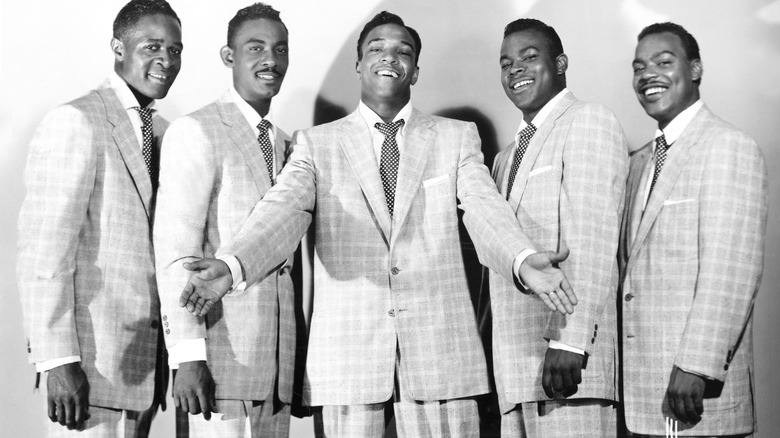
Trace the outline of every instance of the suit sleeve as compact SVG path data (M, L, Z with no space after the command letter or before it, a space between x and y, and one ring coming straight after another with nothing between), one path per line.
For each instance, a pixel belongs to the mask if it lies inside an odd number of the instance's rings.
M699 199L699 269L693 302L674 364L684 370L722 381L726 378L727 368L749 320L762 273L764 243L767 214L767 169L761 152L755 141L740 133L730 133L718 140L719 144L710 150Z
M600 106L588 105L579 110L568 132L563 152L563 174L561 184L559 212L560 234L560 250L566 248L570 251L569 257L560 265L578 297L578 304L573 315L551 314L545 337L590 353L593 346L593 339L598 330L597 324L606 306L616 306L614 301L618 278L617 251L628 168L628 148L623 131L616 117L608 110Z
M217 172L214 150L198 122L188 116L175 121L167 131L163 140L160 164L160 180L157 198L154 232L154 242L157 278L166 343L169 349L182 341L207 337L204 318L195 318L178 305L178 299L192 272L181 267L184 262L203 257L209 209Z
M218 250L217 256L233 255L238 258L244 269L246 283L251 284L263 279L271 273L293 253L309 227L316 201L316 176L311 143L304 132L298 131L293 135L292 144L293 151L289 161L284 167L277 180L277 184L258 202L236 236L229 242Z
M24 321L29 343L29 362L36 363L72 356L80 356L75 317L74 277L77 273L76 258L80 232L88 219L89 200L94 188L97 164L96 149L92 139L92 129L85 115L74 107L64 106L51 111L40 124L31 141L25 176L27 193L19 215L19 245L17 273L24 313Z
M474 124L468 123L462 136L463 140L460 146L460 158L457 179L457 196L460 201L460 208L464 210L463 221L475 246L480 262L513 283L515 277L512 268L515 257L524 249L536 249L534 245L522 231L508 203L499 193L483 161L480 139Z

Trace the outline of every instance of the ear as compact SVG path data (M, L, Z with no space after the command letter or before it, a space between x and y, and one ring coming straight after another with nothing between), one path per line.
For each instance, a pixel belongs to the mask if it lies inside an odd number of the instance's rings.
M557 75L560 75L565 74L568 68L568 58L566 54L562 53L556 57L556 71Z
M415 66L414 71L412 75L411 81L411 85L415 85L418 79L419 71L419 66Z
M355 64L355 70L359 79L361 76L360 62L358 59Z
M692 80L695 81L700 80L703 74L703 66L701 60L697 59L692 61L691 62L691 68Z
M223 63L226 67L231 68L234 66L233 51L227 44L220 49L220 57Z
M120 62L123 61L124 55L124 47L123 42L116 38L112 38L110 43L111 49L115 56L115 60Z

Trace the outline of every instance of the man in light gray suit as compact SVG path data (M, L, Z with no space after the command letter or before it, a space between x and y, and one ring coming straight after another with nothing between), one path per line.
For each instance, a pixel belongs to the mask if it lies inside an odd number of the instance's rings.
M29 359L41 373L47 370L48 418L64 427L52 425L48 433L54 436L75 434L98 437L125 437L146 436L158 405L163 403L168 372L163 349L152 240L152 227L157 183L159 144L168 122L155 114L154 100L164 98L180 70L182 49L180 20L164 0L132 0L120 10L114 23L111 47L114 57L114 71L108 81L88 94L51 111L40 124L31 143L25 178L27 193L19 216L19 248L17 273L29 348Z
M225 260L241 263L232 273L225 261L210 259L186 265L197 271L181 297L192 312L204 312L238 280L258 281L277 268L314 220L314 301L304 394L311 405L324 405L320 432L327 436L381 437L384 429L384 404L392 399L400 436L428 436L473 437L480 431L475 396L489 391L486 363L469 294L458 235L458 207L464 211L464 220L482 262L510 280L519 277L551 307L564 313L572 311L575 298L562 272L552 266L565 258L566 253L538 252L519 264L519 255L534 245L524 235L503 198L498 194L482 159L475 125L421 113L411 106L411 88L419 77L420 36L398 16L383 11L366 24L358 39L356 72L361 82L361 100L356 111L342 119L295 134L294 151L277 184L255 208L239 234L216 253Z
M204 318L195 318L178 305L178 298L191 273L181 264L202 257L213 257L223 244L235 236L256 204L274 184L288 154L289 138L274 122L271 110L272 98L278 94L288 67L288 32L277 11L264 3L256 3L238 11L228 24L227 45L221 49L222 62L232 70L232 87L218 100L174 122L166 133L161 161L161 172L154 234L158 280L166 340L172 366L178 366L173 387L174 402L189 415L189 429L194 435L205 437L240 436L288 436L295 347L295 325L293 287L290 273L292 257L262 281L250 283L236 296L222 302Z
M683 27L669 22L650 25L639 34L633 67L633 86L641 106L659 124L655 139L632 154L620 246L622 325L622 371L626 434L633 436L664 436L668 425L681 436L748 436L755 430L753 353L752 348L752 309L761 278L767 210L767 173L762 151L752 138L715 116L700 99L699 84L704 73L697 42Z

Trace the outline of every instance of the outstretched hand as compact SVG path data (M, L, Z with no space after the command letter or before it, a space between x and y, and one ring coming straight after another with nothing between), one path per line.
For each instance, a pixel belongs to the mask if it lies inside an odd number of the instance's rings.
M530 291L536 294L550 310L557 311L563 314L572 314L577 303L577 298L563 271L556 266L569 256L568 249L559 252L547 251L535 253L529 256L524 260L519 269L520 277Z
M186 307L189 312L195 316L203 316L232 288L233 280L228 264L220 260L204 258L196 261L182 264L184 268L194 272L183 290L179 300L180 307Z

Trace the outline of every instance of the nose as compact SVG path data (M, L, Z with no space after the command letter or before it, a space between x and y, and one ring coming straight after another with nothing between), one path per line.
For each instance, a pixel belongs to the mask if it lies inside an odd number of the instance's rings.
M514 75L518 73L521 73L525 71L526 67L522 60L514 60L510 68L510 75Z
M273 67L277 65L277 61L276 56L277 56L273 51L269 51L263 58L262 61L262 65L265 67Z
M164 68L168 68L172 63L172 57L170 53L166 50L160 50L159 53L158 61Z
M392 52L384 52L381 58L381 61L386 63L393 64L399 63L398 62L398 58L396 54Z

